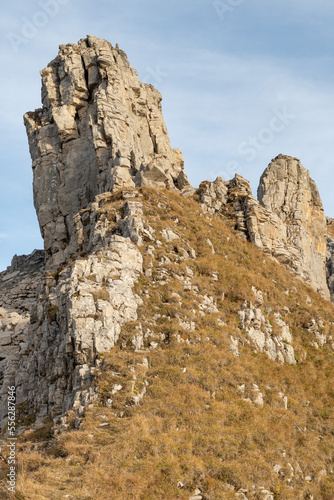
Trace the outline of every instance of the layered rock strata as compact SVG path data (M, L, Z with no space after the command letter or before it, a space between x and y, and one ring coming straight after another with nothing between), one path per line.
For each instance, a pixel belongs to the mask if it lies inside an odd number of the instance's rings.
M19 381L21 374L20 370L24 359L28 354L28 340L31 324L34 320L38 306L37 300L43 288L45 279L44 270L44 252L35 250L31 255L15 256L6 271L0 273L0 393L0 422L7 416L7 391L9 386L17 386L18 391L20 392ZM20 394L20 401L24 402L24 393Z
M238 174L230 181L223 181L220 177L212 183L208 182L202 183L198 191L202 208L210 214L220 213L235 220L235 229L239 235L247 239L267 254L272 256L285 265L324 297L329 298L328 286L326 280L326 220L321 200L316 185L298 159L289 156L279 155L270 164L261 177L258 193L258 200L252 196L249 183Z
M117 341L123 324L137 319L137 309L140 299L134 295L132 288L142 271L142 256L136 245L131 240L144 237L145 227L139 217L130 212L131 201L120 200L118 211L107 206L112 197L111 193L96 197L96 201L77 215L77 224L73 237L81 254L65 268L54 273L44 272L44 252L35 252L35 259L30 255L25 263L21 257L0 278L0 299L4 307L0 307L1 349L0 373L4 394L8 385L16 386L17 404L27 404L40 422L45 416L57 417L74 407L80 412L82 408L93 401L95 396L93 385L98 355L111 349ZM7 405L2 404L1 423L5 423ZM125 191L125 199L136 195ZM134 203L141 207L140 199ZM21 298L16 305L16 297ZM39 258L35 264L36 254ZM122 212L127 214L122 218Z
M326 265L326 274L327 282L330 294L331 301L334 302L334 219L328 217L326 218L327 224L327 242Z
M141 300L133 291L133 286L143 271L143 257L154 256L154 248L162 245L153 228L145 221L143 196L137 188L143 186L176 190L184 194L192 191L184 171L181 151L171 149L161 110L161 95L151 86L139 82L136 71L130 66L124 52L105 41L90 36L78 43L61 46L59 54L42 73L42 108L24 115L34 172L34 200L46 252L35 252L30 256L15 257L10 268L0 275L0 379L4 392L9 385L16 385L18 404L26 403L38 419L48 415L54 418L74 407L79 415L96 397L93 384L100 353L111 349L119 339L122 325L137 319L137 308ZM211 215L220 214L233 220L236 232L285 265L324 296L328 297L325 270L326 248L326 223L319 194L313 181L297 159L280 155L269 166L261 178L258 201L252 195L249 183L239 175L229 181L203 182L198 191L203 210ZM292 338L280 316L274 319L281 331L276 337L259 306L246 303L239 315L240 325L257 349L266 352L271 359L281 362L295 363ZM217 304L212 296L198 295L199 315L219 313ZM334 296L334 239L327 247L327 276ZM165 242L182 241L181 235L169 227L160 232ZM180 258L196 258L196 253L188 243L186 249L175 245ZM197 289L191 284L192 271L188 269L183 290ZM141 336L138 332L132 339L136 349L142 348ZM162 283L168 273L162 265L156 273ZM234 353L239 356L238 340L231 337ZM6 404L2 404L1 423L6 422ZM151 280L153 267L146 266L145 277ZM208 239L212 254L216 250ZM161 264L171 263L165 256ZM195 330L195 323L188 327Z
M171 148L161 109L161 95L153 86L141 83L135 70L130 66L125 53L108 42L89 35L75 44L61 45L58 56L42 71L42 108L25 114L25 120L34 172L34 201L47 255L48 265L61 266L68 258L67 244L75 230L73 216L93 201L96 195L121 188L147 185L156 187L182 190L188 187L189 183L183 169L184 165L181 150Z
M286 230L284 238L288 255L288 264L302 279L325 297L329 298L325 269L326 255L326 220L321 199L315 182L311 179L308 171L301 165L300 160L290 157L279 155L269 166L262 175L258 190L258 199L263 206L277 215L283 223Z

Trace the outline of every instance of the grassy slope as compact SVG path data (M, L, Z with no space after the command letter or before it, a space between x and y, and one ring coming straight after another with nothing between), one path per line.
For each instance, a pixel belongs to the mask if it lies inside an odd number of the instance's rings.
M235 499L238 488L248 489L247 498L264 498L258 487L270 488L277 500L312 498L330 500L334 498L333 460L334 453L333 426L334 377L332 341L317 350L312 344L315 336L305 329L311 318L323 318L325 332L329 337L333 331L334 314L333 305L325 301L279 265L259 252L253 245L236 238L223 220L202 215L197 203L166 191L144 190L145 217L164 245L155 248L155 258L144 255L145 268L153 265L152 279L143 275L135 287L143 302L139 309L138 321L125 327L118 345L103 357L103 366L97 383L102 402L112 396L113 409L99 405L87 410L80 430L72 430L50 440L47 429L35 433L27 431L20 441L18 499L61 499L66 495L74 499L188 499L198 486L207 499ZM265 353L256 353L245 332L240 330L237 312L245 299L254 302L252 285L263 292L265 301L262 309L272 322L274 312L280 312L293 335L297 366L272 362ZM131 341L139 326L159 344L158 348L140 353L134 352ZM188 246L180 240L165 242L158 232L165 227L173 228L195 249L198 258L185 260L181 251ZM140 393L147 380L147 392L139 406L128 404L133 367L137 375L135 390ZM220 313L199 314L199 295L214 296ZM192 283L198 287L198 292L184 290L180 278L186 271L186 266L194 272ZM265 399L263 408L244 400L252 395L253 383L258 385ZM239 339L240 357L235 357L229 350L231 335ZM180 318L185 322L195 322L196 328L191 332L180 325ZM111 396L114 384L122 384L122 390ZM288 410L284 408L280 392L288 397ZM160 268L167 269L169 281L162 279ZM214 256L206 238L212 242L216 251ZM170 263L160 264L164 256L168 256ZM282 467L280 474L274 471L275 464ZM237 388L245 383L245 395ZM148 359L148 367L142 365L144 357ZM2 485L2 498L8 498ZM220 277L217 282L213 275L216 271Z

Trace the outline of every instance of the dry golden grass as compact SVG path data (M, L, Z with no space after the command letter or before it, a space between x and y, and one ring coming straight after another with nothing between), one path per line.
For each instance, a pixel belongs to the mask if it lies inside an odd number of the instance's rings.
M153 279L142 276L136 285L136 291L143 300L138 319L124 328L118 346L102 356L103 364L97 383L101 404L87 410L80 430L71 430L56 438L43 440L26 433L20 440L18 495L14 498L27 499L78 499L163 500L188 499L198 486L208 499L235 499L238 488L248 488L248 499L263 498L251 486L262 486L273 491L275 500L305 499L334 500L333 466L334 448L333 402L334 398L333 351L329 344L317 349L311 345L314 338L306 327L311 318L321 317L325 322L326 335L333 335L334 310L332 304L322 299L283 268L262 254L252 244L236 239L223 220L202 215L196 203L166 191L158 192L147 189L143 190L146 218L157 234L164 227L172 227L195 249L197 258L184 260L182 250L188 248L184 241L164 242L153 260ZM255 353L253 345L245 342L246 334L239 329L237 312L244 300L254 301L252 285L264 292L265 305L271 308L268 318L279 311L293 334L297 365L278 364L262 353ZM148 351L149 339L145 340L145 353L135 353L131 341L140 323L144 333L148 328L160 346ZM148 382L147 393L139 406L132 405L130 400L132 380L131 366L137 373L137 392ZM220 311L200 316L198 294L213 296ZM187 266L194 272L193 283L199 291L183 291L182 281L172 274L184 275ZM252 396L252 384L260 387L265 402L262 408L243 399ZM231 334L240 340L240 357L236 358L229 351ZM195 330L184 329L180 321L196 322ZM288 395L288 410L284 409L279 392ZM167 281L158 277L161 266L169 272ZM111 396L114 384L122 384L122 390ZM102 406L110 396L113 400L113 409ZM160 266L159 258L167 255L171 262ZM273 471L275 464L282 466L283 476ZM140 366L145 356L148 360L148 369ZM211 241L216 251L214 256L206 238ZM7 498L4 485L0 491L3 498ZM245 383L245 395L237 387ZM213 272L219 272L219 281L214 280ZM305 476L311 476L311 482L305 481ZM305 303L308 295L312 304ZM327 476L321 474L326 468Z

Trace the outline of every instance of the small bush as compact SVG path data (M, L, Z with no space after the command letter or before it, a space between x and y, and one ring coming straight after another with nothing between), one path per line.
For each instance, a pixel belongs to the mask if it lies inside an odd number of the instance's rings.
M48 318L50 322L56 321L58 311L58 307L54 305L55 306L49 306L47 310L47 318Z

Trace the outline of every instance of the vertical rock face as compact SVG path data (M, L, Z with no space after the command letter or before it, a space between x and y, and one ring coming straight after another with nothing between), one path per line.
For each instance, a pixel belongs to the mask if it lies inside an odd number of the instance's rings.
M24 115L34 173L34 201L46 251L33 254L26 266L24 258L16 258L8 271L0 276L0 342L2 346L0 360L0 381L4 387L15 384L18 403L28 403L38 420L47 415L55 417L73 407L78 408L95 399L92 383L99 353L110 349L118 340L122 324L137 319L137 298L131 289L142 271L142 256L137 246L152 239L152 229L144 225L140 216L143 212L140 195L134 188L144 186L184 191L191 188L183 169L183 158L180 150L171 148L161 109L161 94L151 86L141 83L135 70L130 66L125 53L104 40L89 36L78 43L61 46L57 57L42 72L42 108ZM7 414L6 405L0 405L0 422L4 422ZM122 200L116 212L109 208L115 200ZM38 272L35 278L35 261L38 256ZM30 279L31 283L27 290L21 288ZM28 273L28 279L23 281L24 272ZM32 295L33 304L26 300ZM16 284L17 277L23 284ZM137 196L139 201L130 201Z
M144 213L155 209L145 204L145 196L135 187L148 186L189 192L191 188L184 172L181 152L171 148L161 111L161 95L152 86L140 83L136 72L129 64L125 54L105 41L90 36L76 44L61 46L59 54L42 73L42 108L24 115L34 169L34 201L45 245L45 252L35 252L29 257L15 257L11 267L0 276L0 382L4 391L10 384L17 387L17 403L27 403L39 419L50 414L54 419L74 406L79 412L95 398L93 383L100 353L111 349L120 338L122 325L137 319L137 307L143 303L132 287L143 272L145 259L152 254L152 243L162 247ZM301 278L325 296L329 296L325 273L326 247L326 222L317 188L297 159L280 155L269 166L261 178L258 201L252 195L249 183L239 175L229 181L203 182L198 191L202 208L210 214L220 213L233 219L237 233L296 272ZM246 305L242 320L245 329L258 347L269 353L272 359L294 362L293 352L283 345L290 337L282 334L272 341L272 331L258 310ZM199 307L201 311L219 312L212 299L205 296ZM330 283L334 282L333 245L327 259L327 272ZM161 237L169 242L181 237L171 229L163 229ZM178 259L197 258L191 246L189 252L183 249ZM0 424L5 422L7 409L6 404L0 404ZM146 277L152 276L152 270L146 269ZM141 347L134 334L134 345ZM161 262L172 263L163 256ZM284 327L278 317L277 324Z
M326 218L327 224L327 244L326 267L326 272L327 282L332 302L334 302L334 219L328 217Z
M28 355L29 330L32 332L30 324L36 314L37 306L36 297L39 291L43 286L45 280L44 271L44 252L35 250L30 256L15 256L6 271L0 273L0 426L3 419L7 414L7 391L9 386L16 385L20 391L20 385L23 381L20 369L24 360ZM26 397L24 393L22 400Z
M34 201L47 254L53 256L52 261L55 267L66 261L65 247L74 231L73 215L93 201L97 194L122 188L146 185L181 190L190 185L183 170L183 158L180 150L171 148L161 109L161 94L151 86L140 82L136 71L130 66L125 53L104 40L89 36L77 44L60 45L59 55L42 71L42 108L25 114L25 120L34 172Z
M212 183L202 183L199 190L201 204L204 210L212 214L219 212L235 220L235 229L239 236L247 239L260 249L275 258L294 272L304 281L325 297L330 298L326 279L326 220L318 190L308 171L303 167L298 159L288 156L279 155L270 164L261 177L258 192L258 201L253 196L248 182L237 174L234 179L225 182L219 178ZM327 263L327 274L331 273L329 263Z
M8 408L6 396L10 385L16 387L17 404L26 404L37 419L41 420L48 415L55 418L73 407L78 410L94 400L95 394L92 386L99 353L110 350L118 340L123 324L137 319L137 308L140 301L133 291L133 285L142 272L142 254L134 242L141 233L149 233L138 214L134 215L129 208L130 200L125 201L125 196L136 196L124 190L116 209L111 205L114 197L111 193L97 196L94 202L77 214L74 238L80 249L84 249L85 256L78 257L62 270L52 273L44 270L44 252L36 251L30 256L15 257L10 268L0 274L0 426L5 425ZM138 192L137 206L142 208L140 196Z
M286 249L293 258L289 264L303 280L329 299L328 288L326 282L326 272L325 268L326 256L326 220L320 196L315 182L311 179L308 171L301 164L297 158L279 155L270 164L261 177L258 192L258 198L261 204L280 218L286 229L285 239L286 243Z

